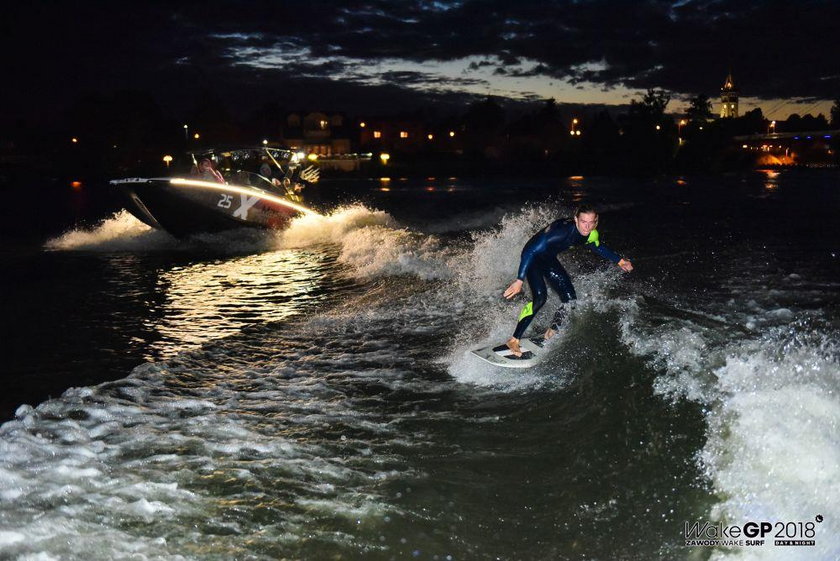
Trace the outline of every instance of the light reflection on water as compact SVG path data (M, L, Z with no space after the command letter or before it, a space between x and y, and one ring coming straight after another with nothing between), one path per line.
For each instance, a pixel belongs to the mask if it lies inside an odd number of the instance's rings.
M143 331L154 334L145 354L148 360L195 348L211 340L237 333L246 325L286 320L322 304L336 287L349 282L340 275L334 257L326 251L304 250L281 250L263 253L176 266L160 271L153 285L156 298L144 300Z
M773 170L759 170L764 177L764 188L767 192L771 192L777 190L779 186L779 178L780 172Z

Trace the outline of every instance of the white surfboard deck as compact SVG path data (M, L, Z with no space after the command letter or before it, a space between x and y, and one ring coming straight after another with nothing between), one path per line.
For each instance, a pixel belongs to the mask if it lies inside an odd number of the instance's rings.
M494 365L509 368L528 368L537 364L543 357L546 350L544 347L544 339L540 337L520 339L520 347L523 352L522 357L516 357L508 348L505 343L480 348L471 351L472 354L485 361Z

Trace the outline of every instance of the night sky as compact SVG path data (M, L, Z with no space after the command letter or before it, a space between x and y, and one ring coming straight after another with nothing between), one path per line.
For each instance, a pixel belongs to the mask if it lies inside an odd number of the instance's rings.
M674 95L668 111L679 111L689 97L703 92L715 100L730 68L742 95L741 114L759 105L769 118L784 119L791 113L828 113L833 100L840 97L840 1L613 1L541 2L525 0L447 1L406 0L372 1L271 1L231 2L23 2L4 10L2 25L3 57L2 118L50 119L84 94L131 90L148 91L171 116L178 117L209 91L243 114L271 101L289 109L317 109L384 114L429 105L454 106L486 94L523 102L554 97L560 103L626 104L646 88L664 88Z

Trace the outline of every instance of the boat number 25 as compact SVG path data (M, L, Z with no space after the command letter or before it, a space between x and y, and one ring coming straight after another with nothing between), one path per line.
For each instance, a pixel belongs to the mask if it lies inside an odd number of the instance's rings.
M231 207L233 196L228 194L223 193L220 200L216 206L228 209Z

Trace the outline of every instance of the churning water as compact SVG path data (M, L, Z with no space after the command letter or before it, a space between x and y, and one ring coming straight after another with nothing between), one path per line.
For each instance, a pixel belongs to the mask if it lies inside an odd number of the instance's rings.
M389 205L389 193L298 222L280 233L235 232L178 242L120 213L91 230L76 229L49 241L42 253L13 257L33 271L10 305L20 314L7 364L20 379L64 372L73 388L34 407L24 404L0 429L0 558L25 560L156 559L581 559L836 559L840 557L840 381L837 175L766 174L753 177L657 184L576 180L520 205L517 188L473 190L474 200L494 199L498 204L452 204L444 192L432 207L404 202L431 196L422 188ZM504 302L499 295L515 275L521 247L538 228L569 211L582 193L605 203L599 230L605 243L634 260L637 271L626 276L581 248L561 255L581 299L569 323L543 364L525 372L499 369L469 356L469 349L509 337L522 303ZM796 522L814 529L812 546L776 546L770 534L762 545L686 546L685 525ZM550 320L551 298L536 327Z

